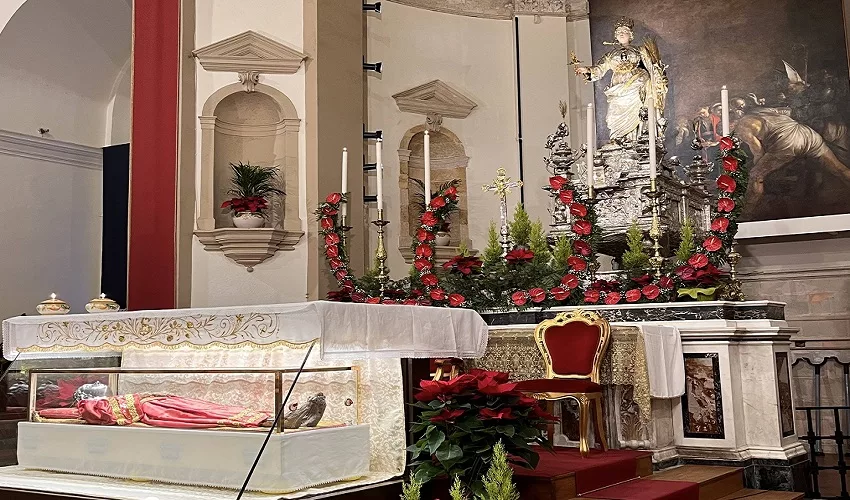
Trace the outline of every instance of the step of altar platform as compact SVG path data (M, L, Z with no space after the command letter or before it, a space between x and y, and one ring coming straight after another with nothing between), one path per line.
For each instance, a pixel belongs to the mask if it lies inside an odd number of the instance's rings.
M514 477L522 499L561 500L571 499L585 493L617 483L651 475L652 471L651 453L642 451L622 450L610 450L604 453L593 449L588 457L583 459L576 448L556 448L554 453L540 451L540 461L536 469L532 470L514 467Z
M771 491L751 489L743 489L731 494L723 497L719 500L741 500L745 499L756 500L800 500L804 498L804 493L781 491Z
M691 465L684 465L658 472L648 479L660 481L695 483L699 484L699 500L717 500L744 488L743 468Z

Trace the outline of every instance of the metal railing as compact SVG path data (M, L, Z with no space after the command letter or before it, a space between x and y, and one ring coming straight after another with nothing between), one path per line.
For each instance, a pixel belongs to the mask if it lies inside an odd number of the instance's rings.
M845 442L850 438L843 433L841 424L842 420L841 411L850 412L850 406L803 406L797 407L797 411L804 411L806 415L806 421L807 431L805 435L798 437L808 443L809 461L809 477L807 483L807 498L850 499L850 494L847 489L847 473L848 467L845 458ZM839 473L841 493L837 496L827 497L821 495L821 485L820 472L834 470ZM817 450L821 449L821 445L824 440L835 441L837 448L837 465L827 465L817 460L825 458ZM822 413L831 414L835 430L833 435L820 435L820 423L823 417Z

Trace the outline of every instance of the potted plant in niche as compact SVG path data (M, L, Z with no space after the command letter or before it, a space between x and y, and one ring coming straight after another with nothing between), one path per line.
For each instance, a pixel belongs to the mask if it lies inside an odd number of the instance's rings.
M275 194L284 195L283 191L275 187L278 169L274 166L264 167L240 162L236 164L231 163L232 175L231 182L232 188L226 193L234 197L222 203L221 207L232 210L233 225L238 228L260 228L265 224L266 212L269 205L268 197Z
M424 192L424 181L414 178L409 179L414 191L411 197L411 204L414 210L413 216L413 220L420 220L422 215L426 209L426 204ZM438 246L448 246L450 242L451 237L449 233L450 229L450 214L457 211L457 207L453 206L451 211L444 222L436 233L434 242ZM457 187L460 183L460 179L455 179L443 183L438 190L444 190L452 186Z

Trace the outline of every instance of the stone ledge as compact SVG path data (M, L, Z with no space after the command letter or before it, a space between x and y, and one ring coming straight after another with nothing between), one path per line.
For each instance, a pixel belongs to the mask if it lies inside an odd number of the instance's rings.
M196 230L195 234L207 251L222 251L225 256L246 267L248 272L252 272L254 267L274 255L278 250L291 251L300 240L304 233L300 231L290 231L274 228L221 228L212 230Z

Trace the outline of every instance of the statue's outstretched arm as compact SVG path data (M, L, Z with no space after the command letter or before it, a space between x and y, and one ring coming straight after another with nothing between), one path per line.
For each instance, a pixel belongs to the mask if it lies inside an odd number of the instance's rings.
M606 53L595 65L587 67L576 67L576 74L581 75L589 82L600 80L608 71L613 69L610 56Z

